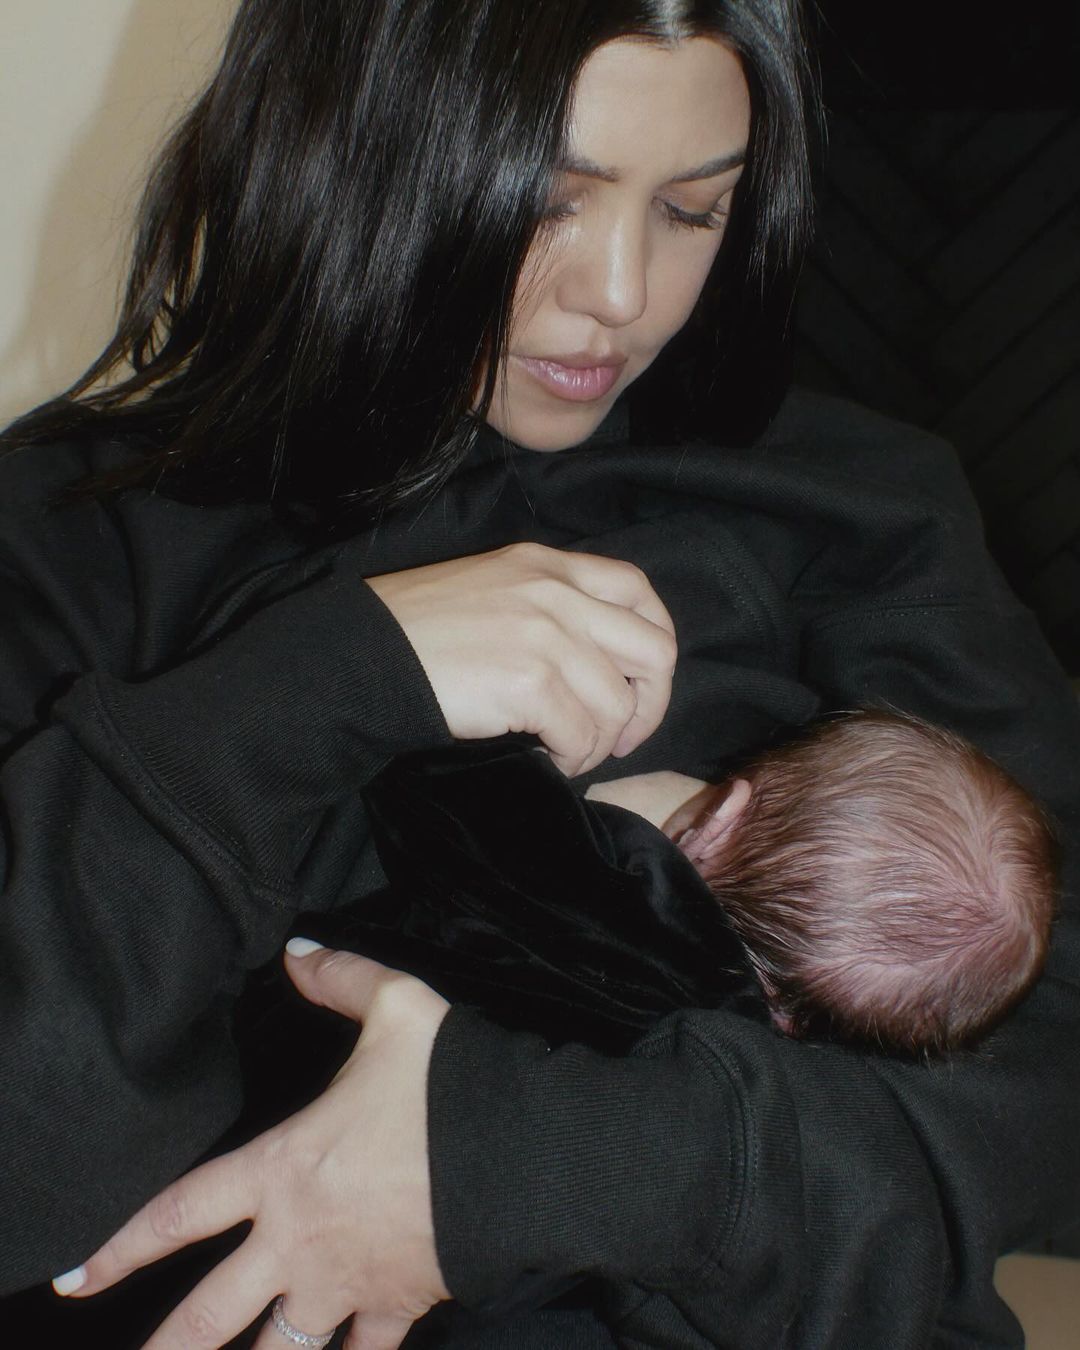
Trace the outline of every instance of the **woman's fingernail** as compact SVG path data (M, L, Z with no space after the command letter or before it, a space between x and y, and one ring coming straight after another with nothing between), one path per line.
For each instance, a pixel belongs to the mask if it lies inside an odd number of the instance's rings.
M297 957L305 957L316 951L324 949L323 945L313 940L302 937L294 937L287 942L285 950L291 955Z
M81 1266L52 1279L52 1286L58 1295L67 1296L82 1288L87 1278L85 1266Z

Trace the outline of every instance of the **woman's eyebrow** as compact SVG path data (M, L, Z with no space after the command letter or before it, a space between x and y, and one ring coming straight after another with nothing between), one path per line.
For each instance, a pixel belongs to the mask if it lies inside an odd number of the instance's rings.
M674 175L669 181L677 183L693 181L714 177L745 164L746 152L745 147L709 161L702 165ZM620 182L621 176L617 170L597 165L591 160L572 155L562 155L555 168L560 172L591 177L612 183Z

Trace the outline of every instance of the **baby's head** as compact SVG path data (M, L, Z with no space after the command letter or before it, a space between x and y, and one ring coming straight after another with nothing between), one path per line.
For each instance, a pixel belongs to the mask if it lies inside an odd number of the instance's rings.
M904 1053L948 1050L972 1042L1023 997L1043 967L1056 900L1056 845L1038 805L1000 768L962 739L910 717L861 711L819 723L806 736L756 757L737 778L703 795L691 828L675 838L720 900L746 947L779 1027L797 1036L819 1028Z

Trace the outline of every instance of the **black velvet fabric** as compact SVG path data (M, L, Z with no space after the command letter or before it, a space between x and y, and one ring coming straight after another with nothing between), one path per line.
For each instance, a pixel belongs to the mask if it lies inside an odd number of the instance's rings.
M467 1001L508 1026L536 1031L555 1044L575 1039L612 1052L626 1047L653 1021L678 1007L742 1006L752 1015L767 1016L739 940L693 867L660 831L631 811L581 798L548 757L517 738L501 738L400 757L375 780L366 797L372 830L390 885L371 897L337 940L419 975L453 1001Z

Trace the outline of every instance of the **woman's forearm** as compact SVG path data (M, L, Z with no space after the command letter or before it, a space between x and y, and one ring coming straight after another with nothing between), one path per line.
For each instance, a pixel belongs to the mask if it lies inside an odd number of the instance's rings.
M354 567L279 563L256 570L240 612L227 594L209 611L207 581L244 539L205 535L205 554L194 556L200 537L177 505L144 500L110 517L91 507L5 517L0 553L4 659L0 664L0 721L5 747L0 764L0 938L5 964L0 1034L8 1093L0 1135L9 1166L0 1185L3 1209L24 1219L0 1247L0 1288L9 1291L45 1278L90 1249L135 1208L212 1144L239 1110L240 1077L228 1028L230 1005L244 973L277 952L298 909L331 906L339 897L305 893L297 877L322 808L358 796L364 781L398 749L449 739L436 702L401 630ZM188 583L150 596L136 565L153 541L170 542ZM12 502L14 458L3 461Z

